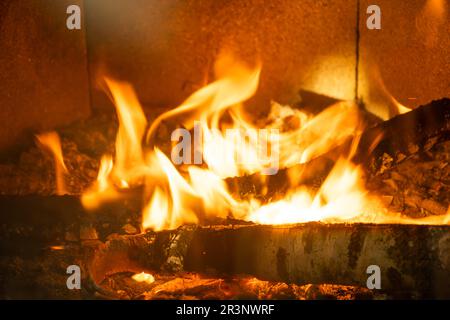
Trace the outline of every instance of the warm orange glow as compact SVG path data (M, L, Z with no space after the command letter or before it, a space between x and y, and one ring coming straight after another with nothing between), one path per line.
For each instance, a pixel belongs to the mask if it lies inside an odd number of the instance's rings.
M115 104L119 125L115 145L116 149L114 161L112 155L106 155L102 158L96 183L83 194L82 199L83 205L88 209L94 209L104 203L121 197L120 189L128 189L130 185L142 183L143 177L148 173L149 167L145 164L142 147L142 140L147 125L147 121L133 89L129 84L106 78L105 81L111 92Z
M116 148L113 174L119 184L127 186L131 183L135 183L141 176L140 170L144 170L144 162L142 146L142 141L147 125L147 121L142 109L133 89L129 84L116 81L106 78L106 82L113 96L119 122L119 126L116 141Z
M315 221L336 222L341 221L351 221L356 218L360 223L363 219L367 222L371 222L376 219L371 215L367 215L370 203L367 193L362 185L361 172L359 168L354 166L347 160L341 159L336 164L319 190L316 194L304 187L300 187L286 195L285 198L260 207L251 213L249 220L265 224L278 224L302 222Z
M64 175L67 174L67 170L66 166L64 162L60 140L59 135L55 132L46 132L35 136L40 146L45 150L51 153L54 159L55 168L56 186L56 193L59 195L63 195L67 193L66 187L65 186Z
M443 220L443 224L450 224L450 207L449 205L446 215Z
M445 27L447 20L447 12L448 0L427 0L423 8L416 18L416 24L417 32L420 37L424 39L424 44L429 48L433 48L438 44L441 37L447 37L448 33Z
M177 171L170 161L159 149L155 149L154 154L151 158L149 165L161 171L165 175L156 181L149 181L148 186L156 185L149 203L144 210L143 217L143 227L156 230L169 229L173 229L183 224L193 223L197 223L198 219L191 206L195 201L197 197L194 191L184 178Z
M89 188L86 192L84 192L81 198L82 203L85 208L90 209L94 209L100 206L101 204L118 198L120 194L113 184L111 183L110 176L113 169L113 161L111 157L107 155L102 157L97 178L95 184Z
M257 89L261 66L250 68L225 55L218 60L216 67L217 80L195 92L179 106L161 115L146 129L147 123L141 107L132 89L128 84L105 79L115 103L119 124L114 158L109 155L103 157L96 182L82 197L83 204L90 209L120 197L124 189L142 185L144 192L144 208L142 214L142 228L156 230L174 229L182 225L202 223L209 218L221 218L232 217L264 224L281 224L314 221L333 222L408 223L449 223L442 216L422 220L406 219L397 214L389 212L376 197L369 194L364 186L363 170L351 161L359 140L359 134L364 130L360 107L350 101L337 102L315 116L300 110L274 103L266 122L262 125L256 125L241 104L253 95ZM162 121L177 123L190 130L201 132L201 164L185 163L175 166L154 140ZM289 191L266 201L249 197L242 199L231 193L224 179L228 177L238 177L255 173L260 175L263 185L268 180L264 178L276 166L276 170L289 167L287 180L290 186ZM320 187L313 187L302 184L302 172L295 169L298 164L305 163L336 148L344 143L353 141L350 154L342 154ZM406 111L397 102L394 114Z
M360 89L364 97L365 104L369 111L373 113L382 119L387 120L399 114L403 114L412 110L399 102L388 89L383 79L382 72L376 64L372 63L368 63L362 67L362 74L361 78Z
M50 249L55 251L64 250L65 248L64 246L60 245L56 245L54 246L50 246Z
M132 279L138 282L144 282L148 284L152 284L155 280L154 276L150 274L143 272L136 274L132 276Z

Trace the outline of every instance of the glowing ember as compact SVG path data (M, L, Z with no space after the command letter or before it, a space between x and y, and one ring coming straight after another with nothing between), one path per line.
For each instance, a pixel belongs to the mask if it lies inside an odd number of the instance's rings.
M102 159L97 181L82 197L83 204L88 210L120 197L121 190L140 185L144 187L143 229L163 230L176 228L184 224L201 223L208 217L231 217L266 224L280 224L313 221L333 222L402 223L449 223L442 217L434 217L421 220L407 219L386 210L378 199L368 193L364 186L363 170L352 162L352 154L357 147L360 134L364 128L360 108L353 102L340 102L315 115L274 103L265 125L256 126L244 111L242 103L253 95L257 89L261 67L250 68L235 61L229 56L224 55L218 60L216 68L217 80L195 92L178 107L160 115L148 128L145 116L133 90L128 84L106 79L106 83L114 100L119 121L115 155L105 155ZM293 169L300 163L305 163L338 147L347 141L353 141L351 154L343 154L320 187L314 189L301 183L304 172L288 170L289 191L281 197L267 203L255 198L238 199L231 194L224 179L228 177L237 177L255 173L260 174L261 182L267 186L265 175L274 174L281 168ZM168 139L190 137L190 130L194 131L195 141L201 143L193 148L183 148L183 140L173 149L171 161L156 143L154 138L162 121L170 121L180 124L185 128L175 132ZM408 111L397 104L396 114ZM194 141L189 138L189 146Z
M65 248L65 247L60 245L56 245L54 246L50 246L50 249L53 250L57 251L62 250L66 249Z
M152 284L155 280L154 276L150 274L143 272L136 274L132 276L132 279L138 282L144 282L148 284Z

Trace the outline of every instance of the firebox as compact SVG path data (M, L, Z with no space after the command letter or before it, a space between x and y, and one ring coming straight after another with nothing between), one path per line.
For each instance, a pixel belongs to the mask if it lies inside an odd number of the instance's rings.
M91 0L3 0L0 5L0 118L3 124L0 128L0 298L5 299L221 299L293 299L300 300L331 299L450 299L450 10L448 0L387 1L347 0L227 0L148 1Z

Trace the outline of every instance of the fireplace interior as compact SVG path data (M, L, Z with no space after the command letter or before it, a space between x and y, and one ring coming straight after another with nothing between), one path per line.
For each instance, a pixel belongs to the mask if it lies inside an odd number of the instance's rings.
M372 2L366 0L182 1L59 0L3 0L0 5L0 160L0 295L2 299L382 299L450 299L450 9L447 0L376 1L381 13L380 28L370 28ZM80 28L67 27L73 13L69 7L79 8Z

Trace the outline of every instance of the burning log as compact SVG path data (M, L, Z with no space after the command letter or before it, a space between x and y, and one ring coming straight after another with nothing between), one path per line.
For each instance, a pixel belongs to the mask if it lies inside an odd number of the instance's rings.
M399 115L372 128L363 133L355 159L356 162L363 163L368 163L368 159L375 159L372 169L376 169L381 166L383 154L387 153L394 157L404 156L425 149L428 141L432 138L436 139L435 143L439 141L446 141L450 139L450 99L446 98L434 101L424 106L419 107L409 112Z
M423 298L442 298L450 295L450 258L448 254L450 247L449 226L381 225L359 224L354 225L309 223L289 226L193 227L184 227L177 230L116 238L105 244L95 253L89 268L93 280L99 284L108 274L127 271L148 270L178 272L182 270L224 275L248 274L263 280L277 281L299 284L316 284L327 283L345 285L355 285L364 287L369 276L366 271L370 265L378 265L381 270L381 289L387 292Z
M436 143L450 140L450 99L444 98L390 119L364 131L353 159L355 163L364 165L369 175L376 175L386 164L386 156L400 161L421 150L427 150ZM337 159L341 156L349 153L352 142L348 142L308 162L290 168L280 169L276 176L262 176L258 173L240 177L235 177L226 179L227 184L234 193L244 197L248 195L269 199L279 193L284 193L288 187L288 175L290 171L301 172L299 183L315 186L320 186L325 178L333 167ZM263 185L270 187L263 192Z
M87 231L93 223L101 239L125 225L130 221L139 221L141 208L140 196L130 197L124 203L123 199L110 205L104 206L91 214L86 214L77 196L58 196L1 196L0 201L0 210L5 213L0 219L2 230L2 238L12 240L8 243L15 245L24 239L34 239L32 243L53 242L58 239L65 240L72 232L79 240L80 226L86 226L82 231ZM450 99L442 99L392 119L366 131L362 136L360 146L356 158L360 161L369 162L367 158L372 157L372 165L368 168L376 174L387 164L381 160L387 155L398 162L401 156L408 157L411 151L417 153L417 149L430 150L430 138L436 145L439 141L448 139L448 134L450 130ZM341 147L309 162L298 166L304 172L303 179L322 180L316 172L328 172L342 151ZM394 196L392 201L398 208L403 207L408 203L413 203L419 212L423 207L433 214L443 214L448 206L447 200L441 192L429 199L417 199L412 196L399 197L404 200L398 202ZM259 175L252 175L236 178L226 179L230 187L244 196L248 193L262 195ZM287 173L289 169L279 171L278 175L267 177L269 190L263 196L269 199L274 192L281 194L285 192L287 187ZM384 190L380 186L385 181L394 180L395 185L400 185L396 179L399 175L392 177L380 176L380 181L373 181L374 190ZM374 149L370 156L369 151L381 136L381 141ZM393 197L396 191L391 191L383 193ZM419 179L410 179L413 185ZM408 176L402 178L408 180ZM312 173L309 177L308 172ZM320 185L321 181L316 184Z
M429 105L399 116L375 128L365 139L362 150L367 150L368 141L376 134L376 130L383 131L384 138L375 149L370 157L365 157L364 153L360 153L359 161L366 161L368 174L366 184L370 192L377 194L384 199L387 207L392 211L405 213L409 216L416 218L437 215L444 215L447 211L450 204L450 169L449 165L450 139L450 98L433 102Z

